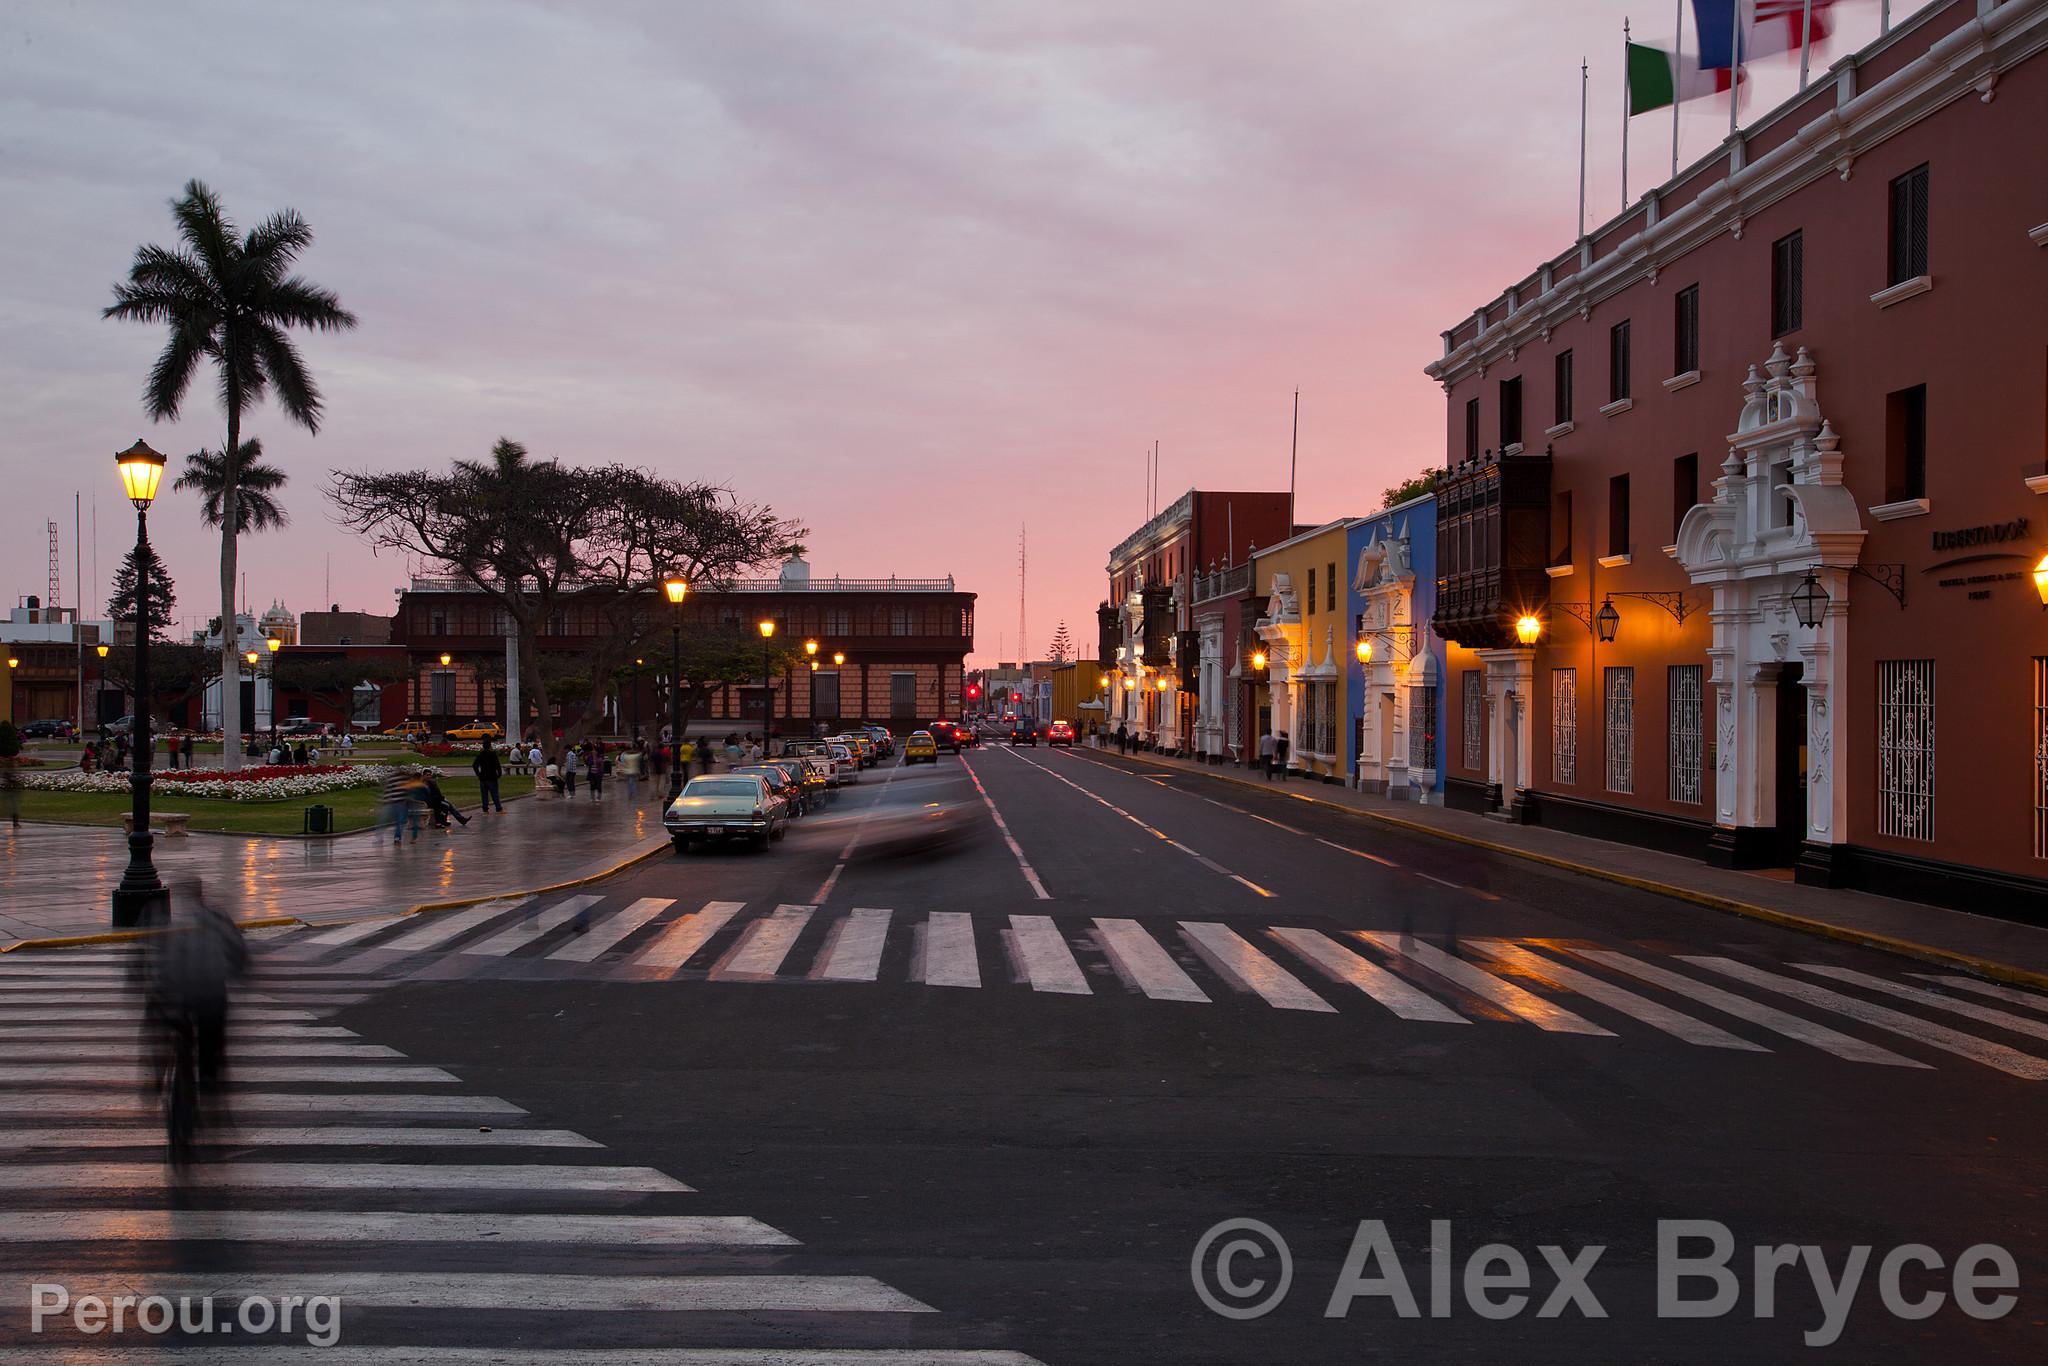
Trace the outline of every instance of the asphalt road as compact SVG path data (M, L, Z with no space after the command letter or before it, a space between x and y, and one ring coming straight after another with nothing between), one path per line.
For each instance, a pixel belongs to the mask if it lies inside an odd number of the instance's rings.
M570 899L478 911L428 948L380 926L348 942L266 944L267 979L362 993L318 1017L527 1112L511 1124L603 1144L517 1160L619 1164L671 1174L695 1192L592 1197L574 1211L758 1219L795 1246L504 1246L490 1268L557 1278L765 1274L870 1280L933 1309L546 1312L524 1305L351 1308L345 1344L617 1349L734 1345L858 1362L862 1350L1017 1352L1047 1363L1796 1360L1829 1319L1815 1286L1871 1250L1833 1325L1832 1354L1855 1361L2038 1361L2048 1318L2048 1234L2043 1234L2048 998L2014 999L1920 976L1931 968L1369 824L1276 787L1271 793L1086 752L987 748L929 769L880 768L772 849L663 857ZM399 1248L369 1233L337 1245L95 1244L93 1266L439 1272L473 1268L484 1253L452 1241ZM1218 1314L1196 1293L1190 1262L1209 1230L1229 1219L1259 1220L1291 1249L1290 1291L1256 1318ZM1659 1317L1660 1220L1725 1225L1737 1301L1717 1317ZM2009 1313L1980 1320L1952 1296L1918 1320L1886 1307L1879 1267L1907 1243L1933 1250L1900 1274L1895 1302L1953 1290L1952 1266L1977 1244L2009 1252L2020 1287ZM537 1173L522 1192L485 1198L370 1192L335 1197L346 1210L568 1210ZM901 814L957 809L969 837L940 856L875 856ZM1529 1301L1509 1318L1475 1308L1518 1292L1469 1283L1468 1258L1493 1243L1527 1261ZM1235 1242L1258 1232L1212 1238L1207 1262L1255 1298L1278 1284L1278 1260ZM13 1211L89 1207L88 1196L0 1191L0 1234ZM22 1237L0 1255L42 1268L79 1262L77 1249ZM303 1208L285 1196L186 1195L202 1209ZM1815 1250L1760 1278L1752 1248L1810 1244ZM1542 1310L1574 1261L1587 1288ZM1448 1227L1446 1270L1432 1268L1432 1222ZM1397 1264L1417 1303L1411 1317L1388 1279ZM1698 1276L1677 1286L1694 1302L1717 1288ZM313 1135L299 1159L339 1160ZM1475 1271L1512 1274L1507 1253ZM373 1144L348 1160L392 1160Z

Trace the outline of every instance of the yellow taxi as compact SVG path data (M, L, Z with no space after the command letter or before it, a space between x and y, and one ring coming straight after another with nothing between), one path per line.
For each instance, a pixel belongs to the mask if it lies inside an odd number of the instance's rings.
M431 727L422 722L407 720L382 733L385 737L409 740L417 740L429 738L432 733Z
M907 765L922 761L936 765L938 761L938 748L934 736L928 731L921 730L912 732L905 742L903 763Z
M464 726L450 729L446 734L449 740L467 740L500 739L504 734L503 728L496 723L478 720L474 720Z

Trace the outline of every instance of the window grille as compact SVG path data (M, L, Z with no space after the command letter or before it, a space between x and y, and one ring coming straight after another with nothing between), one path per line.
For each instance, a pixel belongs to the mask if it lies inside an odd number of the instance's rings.
M1554 412L1556 425L1573 421L1573 352L1569 349L1557 354L1554 363Z
M2033 712L2034 766L2033 799L2034 857L2048 859L2048 657L2033 657L2034 705Z
M1484 768L1484 686L1481 670L1463 671L1463 760L1465 769L1479 770Z
M1772 250L1772 333L1776 338L1803 327L1803 234L1796 231L1774 242Z
M1696 804L1702 803L1703 717L1702 695L1703 669L1700 665L1671 666L1668 671L1669 755L1669 797L1674 802Z
M1879 793L1878 828L1881 835L1904 839L1932 840L1934 832L1934 777L1935 771L1934 662L1930 660L1890 660L1879 662Z
M1553 781L1567 786L1576 783L1578 724L1575 669L1555 669L1552 674L1552 753Z
M1924 164L1891 182L1890 265L1888 284L1896 285L1928 273L1928 226L1929 214L1928 191L1928 167Z
M1409 704L1408 747L1410 768L1434 772L1436 765L1437 739L1436 732L1437 687L1433 686L1418 686L1409 688ZM2048 718L2048 704L2044 704L2042 715ZM2044 785L2044 793L2048 793L2048 785ZM2048 678L2048 673L2043 673L2041 677Z
M1633 667L1609 667L1604 670L1604 735L1607 790L1627 794L1633 792L1633 738L1634 730Z

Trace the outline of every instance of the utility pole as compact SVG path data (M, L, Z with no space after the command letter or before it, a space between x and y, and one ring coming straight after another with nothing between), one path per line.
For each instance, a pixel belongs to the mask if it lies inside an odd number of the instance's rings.
M1027 527L1020 523L1019 550L1019 664L1023 663L1028 656L1028 645L1026 609L1027 557Z
M1299 389L1294 390L1292 430L1290 444L1290 471L1288 511L1289 519L1286 536L1291 538L1294 533L1296 494L1296 479L1298 452L1299 407Z

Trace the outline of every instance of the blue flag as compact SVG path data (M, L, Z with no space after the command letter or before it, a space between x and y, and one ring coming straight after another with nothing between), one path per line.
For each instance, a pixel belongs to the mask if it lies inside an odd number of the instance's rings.
M1699 52L1698 66L1703 70L1733 68L1738 64L1737 53L1742 35L1738 35L1736 11L1740 0L1693 0L1693 5Z

